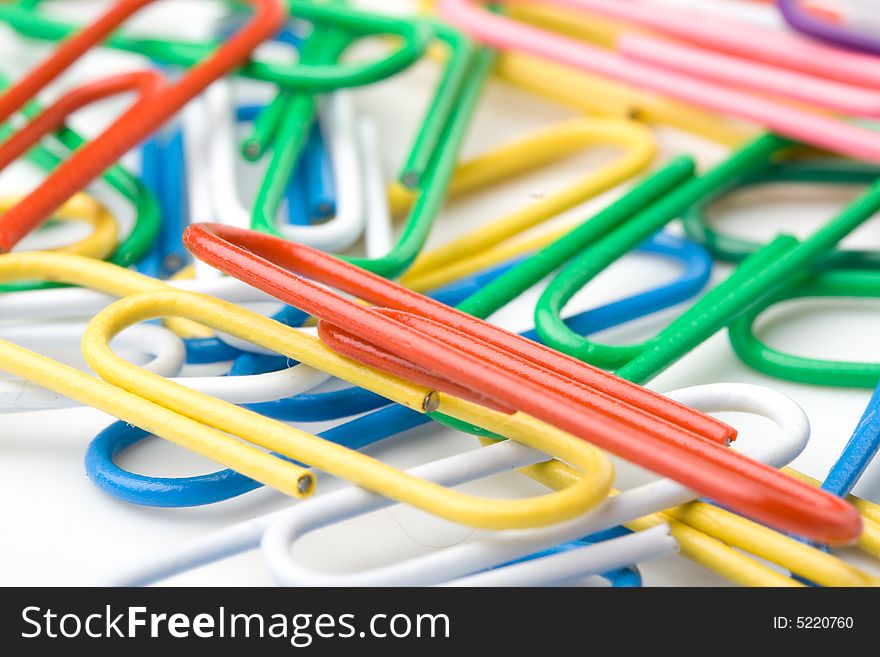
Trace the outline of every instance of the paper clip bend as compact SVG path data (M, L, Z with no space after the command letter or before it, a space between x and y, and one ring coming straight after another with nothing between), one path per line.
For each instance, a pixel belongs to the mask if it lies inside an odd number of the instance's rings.
M472 573L590 534L692 499L696 493L667 480L642 486L609 499L594 512L564 524L530 532L506 532L437 552L407 564L389 579L388 568L352 575L358 582L388 585L396 583L411 585L440 582ZM214 532L183 546L176 546L165 552L151 555L113 581L116 585L145 585L244 551L256 549L262 541L266 555L283 545L289 546L292 537L288 530L297 532L308 527L333 522L341 513L352 515L389 504L369 493L353 487L333 493L292 509L284 509ZM709 413L735 407L768 416L780 429L780 438L757 444L749 454L777 468L794 459L808 443L809 423L798 406L778 393L754 386L734 385L713 385L669 394ZM525 450L520 446L503 443L452 457L458 467L439 470L444 478L485 477L484 467L495 467L503 454L520 458ZM732 549L715 546L715 558L729 566L734 573L753 571L757 580L768 570ZM294 564L279 555L274 569L285 582ZM685 545L693 545L694 531L682 528L676 533ZM563 487L573 482L569 468L562 468L569 476L560 471ZM325 585L329 576L334 586L343 583L339 578L320 573ZM433 470L447 460L420 467L419 471ZM270 527L275 527L274 538L263 538ZM442 568L435 571L438 559L442 561ZM424 558L432 563L421 567ZM307 577L313 584L315 572ZM494 548L496 538L503 539ZM349 585L355 581L344 578Z
M765 185L807 183L821 185L867 186L873 184L880 176L880 170L875 166L844 160L824 158L820 159L786 159L770 162L751 171L697 202L684 213L682 219L686 234L692 239L704 245L716 259L739 263L765 245L724 232L710 221L710 215L714 205L725 199L742 191L760 188ZM875 251L833 250L818 266L866 268L877 269L880 265L880 258Z
M656 394L443 305L307 247L251 232L214 225L191 225L184 240L195 256L323 320L322 338L352 354L443 390L451 389L505 410L522 410L660 474L671 477L747 515L801 535L824 535L831 542L853 542L860 531L859 515L847 504L823 495L772 470L730 452L722 447L735 433L726 425ZM308 275L367 301L384 305L385 309L363 308L302 277Z
M525 414L506 415L393 377L335 354L313 337L211 297L177 291L164 291L126 297L108 306L91 321L83 337L83 351L88 363L103 379L146 398L205 427L223 431L378 492L453 521L484 528L545 525L581 513L595 505L610 488L613 470L604 454L561 431ZM430 485L371 458L299 430L153 375L115 355L108 344L114 335L131 324L164 316L187 318L250 341L382 395L419 412L442 409L453 416L566 459L587 474L587 483L579 490L563 490L560 495L514 501L481 499Z
M805 11L798 0L777 0L777 6L786 23L794 29L810 37L840 46L869 54L880 56L880 35L849 25L836 25L824 18L812 16ZM876 8L864 8L865 16L871 15L875 19Z
M249 58L239 63L236 74L277 84L287 88L302 88L314 91L329 91L337 88L370 84L399 72L421 56L430 38L430 28L425 21L406 20L363 11L347 6L300 0L283 0L279 7L287 13L323 25L339 28L351 34L353 39L358 36L387 35L398 37L399 46L383 59L326 66L306 65L297 62L288 64ZM102 45L140 54L164 65L192 68L211 56L222 40L199 43L156 38L131 37L122 32L110 35ZM36 3L26 2L0 4L0 19L25 36L44 40L61 41L75 35L81 28L34 11ZM266 38L276 35L277 29Z
M140 97L122 115L97 138L81 147L51 173L38 188L0 219L0 252L8 252L25 235L41 223L68 198L92 181L133 146L146 137L216 79L240 65L257 45L280 29L286 16L281 0L252 0L256 12L250 22L210 56L192 68L177 82L166 85L154 74L144 71L96 82L69 93L67 97L79 102L93 93L99 99L126 89L139 89ZM130 16L154 0L122 0L114 5L93 23L66 41L49 57L0 95L0 122L7 120L48 84L54 80L84 54ZM49 128L57 127L59 117L48 111L34 119L32 125L0 146L0 161L8 163L9 155L29 144Z
M829 297L834 298L880 298L880 272L873 270L859 270L835 268L795 280L750 308L730 325L728 334L732 347L741 360L754 369L774 377L813 385L875 388L880 381L880 364L874 363L825 360L786 353L766 345L755 334L755 324L761 315L775 305L792 299Z
M118 422L103 431L90 443L86 456L87 473L94 483L110 495L129 503L152 506L173 507L210 504L249 492L261 485L231 470L180 478L152 477L128 472L114 462L114 457L132 445L148 437L146 432L123 422ZM637 316L696 294L704 286L712 262L700 248L693 253L687 250L689 243L683 242L684 250L677 252L677 238L661 235L647 247L661 254L682 258L688 267L685 277L669 286L623 299L567 319L586 334L628 321ZM388 400L363 389L351 388L327 393L303 394L249 407L266 416L289 421L318 421L351 416L386 405ZM354 449L359 449L428 421L429 417L399 406L389 406L332 428L319 436ZM283 357L268 358L248 353L238 357L228 375L255 374L263 370L262 362L268 361L286 368L291 364ZM523 334L534 340L533 331ZM450 305L458 301L443 298Z

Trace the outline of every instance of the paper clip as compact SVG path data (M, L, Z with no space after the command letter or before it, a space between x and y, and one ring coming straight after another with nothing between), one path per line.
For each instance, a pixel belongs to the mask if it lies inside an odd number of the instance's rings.
M759 250L764 245L722 232L720 227L711 225L708 216L716 204L743 191L757 189L768 185L799 184L865 186L873 184L880 175L880 169L874 166L845 160L821 158L817 159L785 159L769 163L745 174L692 206L682 217L686 233L692 239L704 245L716 259L738 263ZM818 267L878 268L880 260L874 251L833 250Z
M293 508L279 511L222 529L185 545L146 557L136 566L113 578L113 585L145 585L262 545L267 564L281 583L337 585L415 585L434 584L469 575L553 546L626 523L694 498L696 493L667 479L642 486L609 498L597 510L574 520L540 530L495 533L399 564L397 568L381 567L368 572L337 575L307 571L289 559L289 546L296 536L338 520L390 505L380 498L355 487L338 491ZM725 384L706 386L668 393L674 398L710 413L732 408L743 409L768 417L780 428L780 438L757 444L748 455L777 467L795 458L806 445L810 427L800 408L781 394L755 386ZM507 441L417 468L424 476L442 476L444 483L480 477L518 464L507 459L522 458L526 450ZM757 579L774 582L772 570L715 541L713 555L734 573L749 572ZM694 532L685 527L672 530L684 545L695 545ZM565 476L566 468L560 469L561 481L571 483L575 477ZM283 558L278 551L283 545L287 551ZM456 468L445 467L454 461Z
M75 256L35 254L7 254L0 258L0 269L5 265L9 275L27 276L29 267L64 280L86 279L105 291L123 290L134 283L161 292L133 295L106 308L90 323L83 338L84 352L91 366L100 361L99 369L110 379L115 368L125 369L126 386L141 386L140 394L156 395L169 403L166 407L11 344L0 341L3 368L23 378L114 415L226 465L294 497L308 496L314 485L314 473L254 447L253 443L368 487L451 520L488 528L541 525L579 514L598 503L609 489L614 472L601 451L523 414L509 416L415 386L354 363L333 353L312 337L222 301L201 295L167 290L163 284L107 264ZM442 489L414 479L373 459L166 380L119 359L108 346L112 336L124 329L125 322L137 323L145 310L161 315L199 315L198 320L240 337L250 337L295 359L389 396L392 400L422 412L438 402L455 417L541 448L589 473L583 486L536 499L511 501L486 500ZM227 434L237 430L251 445ZM224 424L223 431L212 427L214 423Z
M153 506L174 507L216 503L253 490L261 485L231 470L183 478L150 477L126 471L114 462L114 457L132 445L148 437L149 433L119 421L104 430L90 443L86 456L86 469L92 481L110 495L130 503ZM593 309L566 320L584 334L601 330L692 296L703 288L712 265L704 251L676 251L677 239L661 235L648 246L662 254L686 258L691 272L674 283ZM355 415L387 405L387 400L364 389L350 388L324 393L306 393L248 407L270 417L291 421L322 421ZM326 431L320 436L354 449L359 449L428 421L429 417L397 406L384 408ZM237 359L230 370L230 376L264 372L263 361L286 369L291 364L283 357L268 358L246 353ZM432 297L450 305L461 301L461 297L451 298L440 292ZM532 338L534 331L523 334ZM471 289L464 287L465 297Z
M160 223L159 209L154 198L135 177L118 164L113 164L102 176L103 188L95 184L89 193L104 205L108 205L110 200L107 188L111 189L133 205L135 213L135 222L128 234L124 235L108 257L109 261L122 266L127 266L137 261L145 254L158 231ZM46 171L52 170L60 161L59 152L69 152L84 144L84 139L68 127L63 127L51 137L52 149L38 145L29 150L26 156L29 161ZM24 282L0 286L6 292L50 287L52 283L38 282ZM22 111L23 116L34 117L42 111L38 104L32 100ZM13 131L8 122L0 128L0 140L5 140ZM0 75L0 90L8 86L7 80Z
M635 212L631 220L570 262L549 284L539 300L535 313L536 325L542 340L554 348L601 367L614 368L619 376L638 382L644 382L662 371L683 355L722 328L729 325L747 308L778 288L791 278L807 272L847 235L871 217L880 207L880 190L876 184L821 229L805 240L798 240L790 236L780 236L745 261L726 279L654 337L640 344L628 345L603 345L574 334L564 327L558 315L572 295L604 268L656 230L683 213L685 209L757 166L762 166L774 155L782 152L791 145L777 136L765 135L739 150L726 161L703 175L687 182L647 209Z
M726 425L597 369L502 330L304 246L252 232L215 225L194 225L187 229L184 241L195 256L321 319L319 334L337 350L419 382L506 410L522 410L642 466L680 481L728 506L767 523L810 536L821 534L830 542L852 542L860 531L858 516L848 505L822 497L772 470L743 459L722 447L735 435ZM349 301L291 271L297 271L387 309L369 309ZM804 494L814 499L807 506Z
M131 296L116 302L96 316L84 334L84 352L91 367L97 367L100 375L185 415L188 420L209 427L223 426L223 431L248 439L276 452L449 519L485 528L547 524L583 511L598 502L604 486L592 481L581 490L558 497L513 502L481 500L424 484L370 458L279 423L152 375L114 355L107 342L127 324L148 319L145 314L183 315L240 337L248 336L264 346L389 397L393 401L421 411L433 411L438 403L455 417L516 438L523 443L546 446L556 456L567 453L576 465L610 486L610 467L602 466L600 452L592 447L584 452L571 437L523 414L510 416L416 386L347 360L322 347L318 340L210 297L175 291ZM313 476L299 468L300 478ZM242 474L252 475L237 467Z
M880 367L874 364L828 361L787 354L763 344L754 334L754 325L758 318L771 307L786 300L805 297L880 297L880 276L876 254L869 251L832 250L817 260L810 270L790 277L790 282L783 284L751 306L730 324L728 334L735 352L748 365L771 376L810 384L874 388L880 380ZM761 249L762 245L722 233L708 225L706 215L711 206L726 195L750 186L776 182L805 182L859 184L874 184L878 171L873 167L849 162L818 160L773 163L741 178L695 204L685 216L685 225L690 236L704 242L716 257L735 262L742 261Z
M880 393L877 388L874 392L863 415L837 461L832 466L822 485L822 489L848 499L863 515L864 529L857 546L867 553L880 558L880 505L859 498L851 494L852 489L880 450L880 415L877 410L880 406ZM789 469L790 474L818 486L820 482Z
M405 20L357 10L346 5L327 4L305 0L284 0L280 6L296 17L346 30L354 36L387 35L400 37L397 48L381 60L345 63L329 67L247 59L235 70L236 74L277 84L286 88L302 88L328 92L337 88L370 84L399 72L420 57L427 44L428 33L423 22ZM160 64L191 68L213 55L223 41L197 42L178 41L158 38L140 38L117 33L109 36L103 45L140 54ZM5 3L0 6L0 19L25 36L46 40L61 41L77 33L80 27L44 16L30 2L17 4ZM279 31L275 29L266 38L273 36Z
M0 219L0 252L8 252L25 235L41 223L68 198L99 176L105 169L169 118L215 79L240 65L254 48L280 28L286 15L279 0L253 0L256 12L252 20L208 59L196 65L175 83L166 85L156 73L144 71L110 77L70 91L0 147L0 169L45 134L59 126L67 114L91 102L126 91L137 91L139 98L109 127L97 138L83 146L51 173L39 187ZM124 0L115 5L91 25L64 42L53 54L0 96L0 121L6 121L40 91L125 20L153 0Z
M864 270L841 269L818 272L815 276L794 280L746 311L729 326L730 342L740 359L752 368L774 377L815 385L874 388L880 381L880 364L817 359L786 353L768 346L759 340L754 333L754 324L763 313L775 304L795 298L814 297L880 298L880 272Z
M880 135L859 127L727 86L730 80L782 94L805 88L806 84L793 84L780 88L775 77L810 80L809 76L767 69L723 55L625 32L615 41L616 53L567 37L553 34L477 8L472 0L439 0L441 14L475 37L495 47L525 51L573 67L628 82L698 106L755 122L786 136L823 148L880 163ZM553 4L617 16L625 13L627 19L639 22L647 19L662 21L664 31L675 33L674 26L687 31L692 40L715 25L707 21L698 21L699 14L686 20L673 19L676 14L668 10L649 12L644 5L619 2L604 3L598 0L553 0ZM879 111L873 97L879 93L868 89L854 89L851 94L834 94L835 98L852 98L854 104L872 114ZM852 64L849 53L828 54L823 50L824 59ZM752 34L754 30L726 30L718 25L712 34L729 35ZM845 85L816 79L815 87L842 89ZM759 72L775 78L764 88ZM758 41L751 37L744 44L747 49ZM703 69L702 63L710 57L713 65ZM810 98L828 98L817 90ZM689 58L675 56L686 51ZM871 70L863 60L861 68ZM661 57L661 49L669 57ZM767 41L778 42L775 36ZM722 70L721 63L730 65Z
M591 171L573 185L527 205L442 246L421 255L401 278L403 285L418 290L432 289L449 282L459 275L462 262L491 248L496 248L513 237L615 187L645 170L656 155L656 144L648 129L632 121L592 119L569 120L496 150L465 165L458 170L479 179L482 171L497 170L490 175L500 177L516 160L528 159L538 163L550 162L558 156L609 143L624 148L623 155Z
M880 55L880 34L876 31L880 25L876 20L876 7L867 7L857 3L849 2L846 8L851 15L844 25L836 24L822 17L816 16L805 10L797 0L777 0L776 5L787 24L792 28L810 37L843 47L875 55Z

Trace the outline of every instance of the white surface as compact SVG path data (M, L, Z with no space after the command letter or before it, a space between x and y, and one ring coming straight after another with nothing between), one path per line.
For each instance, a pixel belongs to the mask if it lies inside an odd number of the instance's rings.
M0 585L86 584L98 581L128 564L223 526L287 506L291 500L264 489L212 507L176 510L141 508L119 503L94 488L85 476L82 460L88 441L111 420L93 411L72 408L47 414L8 415L0 418L0 498L5 500L4 524L0 537ZM871 393L867 390L823 388L776 381L752 371L738 361L722 332L650 383L658 391L720 381L761 383L782 391L804 407L814 428L810 444L795 465L807 474L822 478L847 439ZM474 531L429 517L420 511L397 507L315 533L297 546L297 554L312 567L333 572L376 566L466 541ZM876 329L880 301L795 302L773 312L763 323L767 341L796 353L874 362L880 358ZM386 177L397 171L438 74L435 65L424 61L398 77L355 93L357 105L377 119ZM610 151L598 150L573 158L504 187L448 204L431 234L432 246L562 187L605 158ZM806 235L852 196L852 190L824 188L806 193L762 195L760 206L731 202L719 216L738 233L764 239L781 230ZM574 114L495 81L487 89L463 151L467 157ZM611 268L572 301L570 311L591 307L675 274L674 265L651 258L632 255ZM370 448L368 452L403 468L472 448L473 438L430 425ZM209 472L217 466L157 439L126 452L120 464L137 472L170 476ZM169 580L176 584L260 585L271 582L256 552ZM681 557L674 556L644 564L642 571L647 585L716 585L724 582ZM662 131L662 161L679 152L695 153L704 165L724 156L723 149L688 136ZM537 485L513 473L466 486L468 490L493 495L517 496L538 491ZM137 57L106 53L90 56L67 80L80 79L139 65ZM0 32L0 65L5 73L21 73L44 49L22 56L21 43L4 30ZM539 285L491 319L514 330L529 327ZM608 334L609 340L628 341L648 334L669 319L665 313ZM196 25L198 21L162 20L171 7L209 3L165 3L140 22L145 26ZM35 180L33 173L16 166L0 176L0 192L21 192L23 180ZM880 464L872 466L855 490L866 498L880 501ZM847 244L874 249L880 242L880 223L875 220L853 235ZM767 423L729 417L742 431L742 442L758 440ZM646 474L624 464L618 468L618 486L628 488L647 479ZM81 113L74 125L91 132L108 110L100 108ZM238 95L267 97L271 90L261 85L240 84ZM611 195L567 213L567 217L587 217ZM360 3L396 11L411 7L409 0ZM342 485L325 475L318 478L319 495ZM259 172L248 168L243 189L252 196ZM730 269L717 267L715 281ZM73 353L68 360L82 364L81 358ZM866 565L858 554L845 556ZM301 425L319 431L325 426Z

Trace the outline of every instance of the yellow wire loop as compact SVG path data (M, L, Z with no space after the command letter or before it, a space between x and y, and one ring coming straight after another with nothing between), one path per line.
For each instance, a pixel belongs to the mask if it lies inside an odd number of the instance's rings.
M582 474L577 484L547 496L514 500L493 500L466 495L414 477L367 456L256 413L174 383L130 363L113 353L109 343L116 334L135 323L161 317L183 317L247 340L389 398L419 412L432 390L406 382L341 356L324 346L318 339L227 302L196 293L170 290L128 296L112 304L92 319L83 337L83 351L89 365L105 380L204 427L288 456L381 494L461 524L488 529L525 528L555 523L580 515L595 506L607 495L613 480L613 468L604 453L585 442L522 413L507 415L440 393L440 412L508 437L570 463ZM231 464L234 469L246 464L255 479L262 481L257 464L250 464L246 456L241 464Z
M0 282L31 280L49 281L83 287L118 297L149 291L175 289L169 285L159 280L116 265L68 253L32 251L0 255ZM165 322L169 328L183 338L211 337L213 332L190 321L171 318Z
M56 248L49 251L76 254L98 259L103 259L109 256L117 246L118 230L116 218L108 209L91 197L83 193L78 193L72 197L53 213L53 218L65 221L74 221L88 223L92 228L90 234L74 243ZM0 196L0 213L6 212L20 202L22 196Z
M521 233L613 188L647 169L656 154L656 143L650 131L643 125L626 120L577 118L542 130L531 136L498 149L462 167L469 178L483 185L523 169L515 163L524 160L541 164L569 155L577 150L603 145L622 146L624 151L623 155L589 173L574 185L483 226L420 256L401 279L402 283L414 289L428 289L442 286L461 275L461 263Z

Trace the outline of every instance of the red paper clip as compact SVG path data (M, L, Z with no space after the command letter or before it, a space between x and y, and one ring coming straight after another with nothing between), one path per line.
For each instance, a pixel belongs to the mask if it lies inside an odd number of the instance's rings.
M0 169L62 120L67 114L91 102L125 91L137 91L138 99L99 136L79 149L46 178L41 185L0 218L0 253L8 252L26 235L44 221L67 200L103 173L108 167L159 127L214 81L244 63L257 46L280 30L287 15L284 0L250 0L256 7L256 12L250 21L225 42L212 56L195 66L173 84L162 84L157 74L139 73L115 77L82 86L70 92L36 119L20 133L10 138L0 149ZM130 16L155 0L120 0L93 23L63 42L50 57L0 96L0 124L8 119L91 48L97 45Z
M825 543L844 544L855 542L861 531L861 519L854 508L841 499L821 491L721 446L716 435L732 436L732 429L715 419L597 369L460 312L309 247L250 231L212 224L191 225L184 234L185 245L199 259L321 319L321 335L344 354L358 358L364 356L384 370L417 376L428 373L441 391L451 381L458 389L491 401L502 408L520 410L650 470L681 483L738 512L776 528ZM303 276L307 276L385 308L363 307Z

